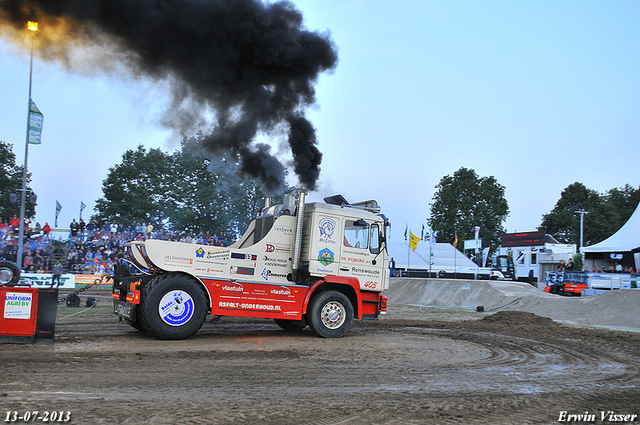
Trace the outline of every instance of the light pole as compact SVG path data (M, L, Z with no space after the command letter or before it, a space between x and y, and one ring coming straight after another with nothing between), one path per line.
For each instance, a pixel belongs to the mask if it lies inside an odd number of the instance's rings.
M23 171L20 216L19 231L17 258L16 264L18 268L22 269L22 258L24 242L24 224L26 200L26 182L28 173L27 169L30 123L31 102L32 80L33 57L35 38L35 34L38 30L38 23L36 22L28 21L27 29L32 32L31 54L30 59L29 87L27 123L24 164Z
M583 245L583 223L584 215L589 213L589 212L581 209L577 206L573 206L572 209L575 214L580 214L580 243L579 252L581 253Z

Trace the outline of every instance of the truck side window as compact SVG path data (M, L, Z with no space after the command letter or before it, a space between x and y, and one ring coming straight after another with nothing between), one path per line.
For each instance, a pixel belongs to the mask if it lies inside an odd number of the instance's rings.
M349 247L360 248L364 249L368 248L369 232L368 226L364 225L352 220L348 220L345 222L344 241L344 246Z
M380 253L380 233L379 228L377 224L373 224L371 227L371 236L370 249L371 253L376 254Z
M531 265L536 265L537 263L537 255L536 253L532 253L531 256Z

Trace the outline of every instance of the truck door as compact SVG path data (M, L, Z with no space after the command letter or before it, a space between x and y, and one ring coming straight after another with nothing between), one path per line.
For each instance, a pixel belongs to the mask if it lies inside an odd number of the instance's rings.
M339 275L358 278L362 290L380 290L383 283L383 268L384 261L376 261L376 266L372 262L380 252L380 237L381 231L378 223L369 223L362 219L343 218L343 232L341 244L340 257Z

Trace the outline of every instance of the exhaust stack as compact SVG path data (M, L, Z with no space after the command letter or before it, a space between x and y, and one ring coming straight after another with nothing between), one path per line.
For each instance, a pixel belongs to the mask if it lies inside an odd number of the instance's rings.
M298 273L300 266L300 257L302 242L302 237L305 202L307 191L306 189L294 189L287 193L288 198L287 200L293 212L293 204L297 196L298 202L296 214L296 227L294 241L292 263L292 273L293 281L296 282L298 277Z

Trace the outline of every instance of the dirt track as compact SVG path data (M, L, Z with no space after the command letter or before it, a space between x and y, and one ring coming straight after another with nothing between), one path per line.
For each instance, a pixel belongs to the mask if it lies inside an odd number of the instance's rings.
M424 312L407 305L391 305L389 314L380 321L356 321L350 333L342 339L320 339L307 330L289 334L267 320L245 320L225 318L219 324L208 321L194 337L184 341L158 341L116 320L106 295L95 309L59 307L55 344L0 345L0 360L3 372L0 378L0 411L71 411L72 423L83 424L193 423L234 424L427 424L470 423L487 424L556 423L562 411L572 414L593 413L600 422L600 410L640 415L640 334L567 327L525 312L502 312L491 316L474 313Z

